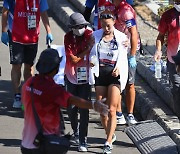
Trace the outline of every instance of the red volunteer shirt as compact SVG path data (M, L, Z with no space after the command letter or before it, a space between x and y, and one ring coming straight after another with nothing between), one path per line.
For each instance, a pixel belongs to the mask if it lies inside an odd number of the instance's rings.
M167 11L163 14L159 23L159 24L158 28L159 32L163 34L168 33L168 39L167 54L168 60L172 63L174 63L173 59L172 61L172 56L176 55L177 53L178 48L180 41L180 27L177 21L178 21L179 16L179 12L177 12L175 8L173 8ZM180 22L180 19L179 20Z
M92 31L88 29L86 29L84 34L82 35L84 36L75 36L72 31L69 32L65 35L64 40L65 52L66 56L66 60L65 73L69 81L74 84L77 84L77 67L86 67L87 69L87 74L89 71L89 54L86 54L77 64L73 64L71 61L71 55L77 56L76 55L79 53L84 52L85 48L86 47L87 47L89 41L92 35ZM88 84L88 81L87 82Z
M17 0L15 6L14 15L12 31L12 40L15 42L25 44L33 44L38 42L39 31L40 13L40 7L39 0L36 0L36 5L35 7L37 10L33 12L32 10L33 6L33 0ZM35 16L36 20L36 28L32 29L28 29L28 16Z
M44 132L47 134L59 134L60 122L60 107L65 107L65 109L68 105L67 102L71 94L67 92L61 87L54 82L53 78L46 76L38 75L33 78L33 80L34 102L36 110L38 114L42 124ZM24 116L24 126L23 133L22 146L28 148L36 148L33 144L34 139L37 134L37 130L36 126L32 109L32 105L31 88L30 86L32 82L32 78L31 78L23 85L22 90L22 101L25 109Z

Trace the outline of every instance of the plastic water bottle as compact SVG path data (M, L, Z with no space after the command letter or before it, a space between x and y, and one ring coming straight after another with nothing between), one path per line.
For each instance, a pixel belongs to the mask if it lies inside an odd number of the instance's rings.
M159 79L160 78L162 77L161 70L161 62L160 61L156 61L155 64L155 78Z
M162 70L165 74L167 71L167 63L168 62L164 61L162 63L162 69L164 70Z

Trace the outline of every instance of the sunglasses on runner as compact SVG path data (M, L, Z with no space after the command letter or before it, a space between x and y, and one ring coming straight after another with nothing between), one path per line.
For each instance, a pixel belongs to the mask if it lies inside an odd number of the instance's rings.
M100 17L100 19L111 19L109 18L115 19L115 17L111 14L101 14Z

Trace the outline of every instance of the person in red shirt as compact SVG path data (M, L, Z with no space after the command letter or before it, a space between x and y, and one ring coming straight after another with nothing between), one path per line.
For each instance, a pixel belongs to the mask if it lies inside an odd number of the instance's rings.
M140 44L138 36L137 26L136 19L136 15L135 11L132 7L132 6L128 4L125 0L114 0L112 1L116 8L114 12L114 13L116 17L116 22L115 27L119 30L124 33L128 36L130 42L128 56L129 71L128 76L128 80L125 91L126 102L128 114L126 118L128 125L131 125L137 123L137 122L134 117L133 113L135 101L135 85L134 87L136 68L137 64L136 59L138 57L137 55L139 54L138 49L139 51ZM119 105L119 107L117 110L117 119L120 124L125 124L126 122L123 115L121 110Z
M180 75L177 73L176 68L175 62L172 58L172 56L175 56L178 52L180 49L180 21L179 17L180 11L180 1L178 0L174 0L174 7L163 13L159 23L158 28L159 33L156 40L156 51L154 57L155 61L157 61L161 59L162 53L161 49L164 42L165 35L167 34L168 38L167 39L167 63L167 70L168 70L171 83L173 86L172 91L174 102L174 107L173 109L178 116L179 118L180 116L180 97L179 93L180 81Z
M87 29L87 25L89 24L84 18L82 14L74 12L70 17L69 25L70 31L65 35L64 40L65 51L66 57L66 61L65 70L67 91L73 94L74 95L85 99L88 100L90 96L91 87L89 84L89 53L91 48L93 44L92 34L92 30ZM68 108L68 114L71 122L71 126L73 130L76 143L80 145L79 146L78 150L81 151L86 152L87 150L87 134L88 130L89 112L87 109L78 108L78 107L73 105ZM78 110L80 114L80 119L79 128L78 126Z
M40 31L40 18L41 18L45 28L47 34L46 39L47 42L53 42L53 36L52 36L49 22L47 13L48 7L47 0L24 0L20 1L12 0L3 0L2 19L2 31L1 40L5 45L9 45L10 55L10 64L12 64L11 74L12 86L13 84L14 97L13 108L21 108L21 79L22 73L21 75L22 64L24 64L23 76L25 81L33 75L33 64L37 53L38 47L38 42Z
M60 108L64 107L65 108L72 104L77 106L81 108L91 109L93 108L97 111L104 115L108 115L108 107L101 102L100 101L92 103L81 98L74 96L66 91L62 87L55 83L53 79L54 75L58 72L61 59L58 54L57 50L49 48L45 50L41 53L40 57L36 65L36 69L40 73L35 76L28 79L24 84L22 88L22 102L24 106L24 127L22 137L21 150L22 154L37 153L40 151L33 143L34 140L38 132L36 125L32 107L32 96L31 85L33 85L33 96L35 108L38 115L42 124L43 130L43 134L54 134L61 135L60 124Z

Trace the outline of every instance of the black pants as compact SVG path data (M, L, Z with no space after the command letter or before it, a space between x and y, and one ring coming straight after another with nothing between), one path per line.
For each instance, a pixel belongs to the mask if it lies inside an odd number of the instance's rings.
M68 108L68 114L71 124L71 126L75 134L79 134L79 138L80 144L83 143L85 143L87 139L88 128L89 116L89 110L87 109L78 108L77 106L71 105ZM66 81L67 91L71 93L75 96L77 96L86 100L88 100L90 94L90 90L91 86L88 84L84 84L78 85L70 83L66 77ZM78 127L78 111L80 114L80 120L79 129Z

